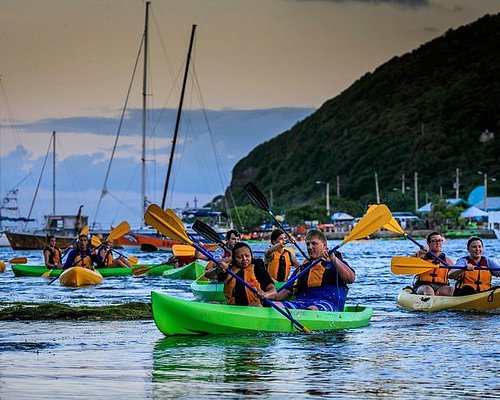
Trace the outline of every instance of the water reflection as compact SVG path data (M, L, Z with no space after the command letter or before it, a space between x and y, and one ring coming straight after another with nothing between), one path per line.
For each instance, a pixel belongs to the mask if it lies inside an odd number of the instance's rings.
M282 335L180 337L164 338L151 321L111 322L0 322L0 398L30 399L105 398L113 399L164 398L309 398L313 397L346 399L495 398L500 391L498 372L500 368L500 314L456 312L420 313L398 309L394 302L400 289L412 283L412 276L392 276L389 266L392 255L409 255L417 247L405 240L350 243L343 247L343 253L357 271L357 280L350 290L347 303L368 305L375 309L371 324L366 328L308 335L299 333ZM9 268L0 278L0 303L19 301L42 303L56 301L71 305L118 304L130 301L148 301L152 289L192 300L188 281L165 280L161 278L139 279L132 277L117 277L106 279L103 285L87 290L69 290L55 283L49 286L43 278L15 278ZM466 240L450 240L445 245L447 254L454 260L464 254ZM500 251L500 241L485 240L487 254L496 258ZM150 263L163 260L164 254L147 255ZM6 260L15 255L0 248L0 259ZM37 251L30 259L42 261ZM146 254L137 254L142 261Z

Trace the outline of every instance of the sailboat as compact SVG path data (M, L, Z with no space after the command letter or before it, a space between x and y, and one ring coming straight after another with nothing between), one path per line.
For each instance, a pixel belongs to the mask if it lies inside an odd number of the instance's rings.
M142 126L141 187L141 214L142 216L141 229L131 231L117 239L117 244L125 249L130 248L140 249L143 251L153 251L160 250L171 251L173 245L179 242L165 237L150 228L144 228L144 214L150 202L146 196L146 138L147 116L148 80L147 74L148 70L148 44L149 22L149 12L150 2L147 0L146 5L144 30L142 43L143 49L142 53L143 57L143 87L142 93L143 97ZM190 61L190 57L193 44L196 25L193 25L183 84L177 116L175 129L165 187L163 203L164 205L166 190L170 176L180 119L185 88ZM108 193L107 184L111 164L110 160L96 214L96 219L103 197ZM113 159L114 151L113 149L111 160Z
M45 222L42 228L31 231L26 230L27 223L34 220L30 218L38 190L38 186L35 192L30 211L27 218L20 218L19 220L25 222L24 228L19 230L6 230L5 233L9 243L13 250L40 250L45 248L47 244L47 236L52 235L56 237L59 247L66 247L71 244L83 226L88 225L88 217L81 214L83 205L80 206L76 215L57 215L55 211L55 146L56 132L54 131L51 136L53 160L53 213L44 217ZM8 201L14 201L11 195ZM16 191L16 204L17 202L17 189ZM42 168L40 179L43 172ZM46 159L49 154L47 153Z

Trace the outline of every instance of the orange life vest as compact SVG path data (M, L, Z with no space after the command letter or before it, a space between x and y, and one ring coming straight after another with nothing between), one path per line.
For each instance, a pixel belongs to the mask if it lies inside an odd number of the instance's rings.
M93 269L93 262L90 256L90 253L86 254L78 253L75 258L73 264L73 266L78 266Z
M481 257L474 270L470 271L464 270L460 275L457 280L456 288L461 289L465 286L469 286L473 288L478 292L482 292L491 288L492 275L490 270L484 269L488 267L487 261L485 257ZM476 264L470 257L466 257L467 261L472 264Z
M46 248L45 246L44 252L47 251L49 252L49 263L54 265L60 262L62 257L62 255L61 250L57 247L53 248L53 249L48 246Z
M233 266L230 267L231 271L240 276L246 282L253 287L258 291L260 291L261 287L259 282L256 277L253 263L247 267L243 269ZM227 304L236 304L235 295L235 291L237 280L232 276L228 274L227 278L224 281L224 295L227 299ZM260 298L254 294L251 290L244 286L246 297L248 302L247 305L251 303L260 302ZM243 271L243 276L241 276L241 271Z
M283 253L280 254L277 250L271 254L271 260L267 264L267 269L271 277L272 278L279 282L284 282L288 278L292 264L292 255L288 249L284 249Z
M332 268L329 263L322 260L305 273L303 276L296 280L294 287L294 291L307 288L313 288L328 285L338 285L347 287L345 283L338 276L336 268ZM307 267L312 261L307 261L299 267L299 272Z
M421 274L417 275L417 280L421 282L437 283L441 284L445 284L447 285L449 281L448 276L448 272L449 270L445 268L441 268L437 267L430 271L427 271ZM428 261L432 261L433 264L440 265L431 255L425 254L424 259ZM438 257L446 264L446 255L442 252Z

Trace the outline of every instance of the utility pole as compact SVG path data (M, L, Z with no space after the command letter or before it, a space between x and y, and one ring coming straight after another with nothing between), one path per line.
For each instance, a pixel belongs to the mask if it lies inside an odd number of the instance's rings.
M415 198L415 212L418 212L418 174L416 171L414 174L414 180Z
M375 180L376 198L376 203L379 204L380 204L380 196L379 191L378 176L376 171L375 173Z
M460 187L459 179L460 169L458 168L456 168L456 174L455 191L455 198L458 199L459 197L459 185Z

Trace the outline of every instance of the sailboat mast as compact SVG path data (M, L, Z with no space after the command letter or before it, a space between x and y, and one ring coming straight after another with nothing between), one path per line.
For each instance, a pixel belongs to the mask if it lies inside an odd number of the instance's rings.
M56 131L53 131L52 135L53 153L53 180L52 184L53 204L53 215L56 215Z
M147 77L148 45L148 39L149 11L150 1L146 2L145 18L144 41L144 45L143 78L143 92L142 129L142 148L141 163L142 167L141 178L141 190L142 214L141 229L144 225L144 215L147 207L146 188L146 142L147 120Z
M191 56L195 33L196 27L197 25L193 24L192 27L191 36L189 46L182 87L178 110L177 115L175 128L173 137L170 157L168 167L164 189L163 197L162 202L162 208L165 209L165 202L168 189L171 172L175 150L176 143L177 139L184 97L188 74Z

